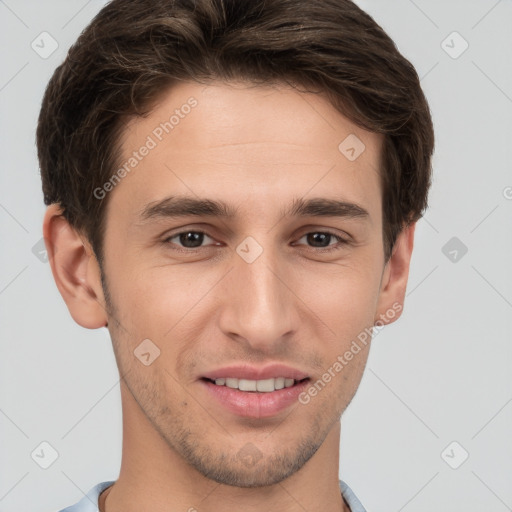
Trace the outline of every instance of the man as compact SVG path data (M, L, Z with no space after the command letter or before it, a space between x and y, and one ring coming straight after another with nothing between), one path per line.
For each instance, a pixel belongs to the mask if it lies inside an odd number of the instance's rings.
M53 75L43 100L36 137L47 209L43 229L54 279L76 323L91 330L108 325L119 370L123 416L122 463L118 480L99 483L80 502L65 511L133 511L364 511L363 507L346 483L338 480L340 421L360 382L368 355L372 329L395 321L402 312L416 222L426 207L434 140L431 116L415 70L373 19L348 0L112 0L91 22Z

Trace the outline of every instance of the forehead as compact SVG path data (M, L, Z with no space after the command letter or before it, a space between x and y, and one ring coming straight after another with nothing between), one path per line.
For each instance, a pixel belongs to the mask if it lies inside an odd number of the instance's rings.
M257 85L244 82L213 82L207 85L190 82L182 82L159 94L157 103L147 117L133 117L126 125L122 138L123 146L127 149L142 136L149 134L159 142L169 143L181 134L197 147L207 147L221 146L227 142L244 144L273 143L280 144L287 143L305 148L316 146L328 150L337 149L340 137L351 133L357 135L371 146L380 140L379 135L367 131L355 125L334 108L324 95L312 93L301 93L286 84ZM195 122L198 118L206 122L199 131ZM235 130L242 126L244 130ZM181 148L175 147L176 152Z
M305 94L281 85L259 86L243 83L215 83L208 85L181 82L164 93L148 116L130 119L121 135L122 159L119 166L125 168L123 179L116 186L110 199L114 203L121 198L131 206L134 214L141 211L144 206L172 194L207 197L214 196L227 203L234 199L237 205L244 205L266 209L271 204L282 210L284 197L329 196L367 204L376 214L380 207L380 182L379 173L382 138L355 125L338 112L324 97L311 93Z

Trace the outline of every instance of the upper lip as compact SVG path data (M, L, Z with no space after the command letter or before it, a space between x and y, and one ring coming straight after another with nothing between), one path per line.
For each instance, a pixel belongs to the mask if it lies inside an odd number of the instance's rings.
M213 380L220 378L233 378L253 380L262 380L272 378L282 377L297 380L303 380L309 376L302 371L292 367L282 364L276 363L260 367L243 364L233 365L220 368L204 373L201 377Z

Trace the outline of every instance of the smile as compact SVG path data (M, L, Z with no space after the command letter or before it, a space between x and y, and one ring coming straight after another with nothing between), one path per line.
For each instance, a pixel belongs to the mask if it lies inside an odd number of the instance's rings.
M208 397L208 402L213 399L212 405L217 404L221 406L220 410L241 417L257 419L269 419L283 413L290 407L298 403L298 396L309 386L310 378L299 380L281 377L254 380L218 377L214 380L207 378L200 379L204 390Z
M210 380L210 382L214 382L217 386L224 386L246 392L258 392L267 393L282 389L291 387L298 382L294 379L282 377L270 378L258 380L242 379L226 377L228 378L218 378L214 380Z

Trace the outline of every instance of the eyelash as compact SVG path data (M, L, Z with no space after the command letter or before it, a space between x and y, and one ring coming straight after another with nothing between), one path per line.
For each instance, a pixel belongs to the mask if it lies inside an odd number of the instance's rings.
M318 248L314 247L309 248L318 251L316 252L325 253L329 253L341 249L341 247L349 244L350 241L330 231L322 231L311 231L304 234L299 238L303 238L309 234L325 234L336 238L339 243L331 247ZM170 240L182 234L192 233L203 234L213 239L207 232L200 230L191 230L187 230L178 232L166 237L162 242L165 245L172 245ZM176 251L182 253L194 254L208 247L203 245L203 247L182 249L184 248L172 248Z

